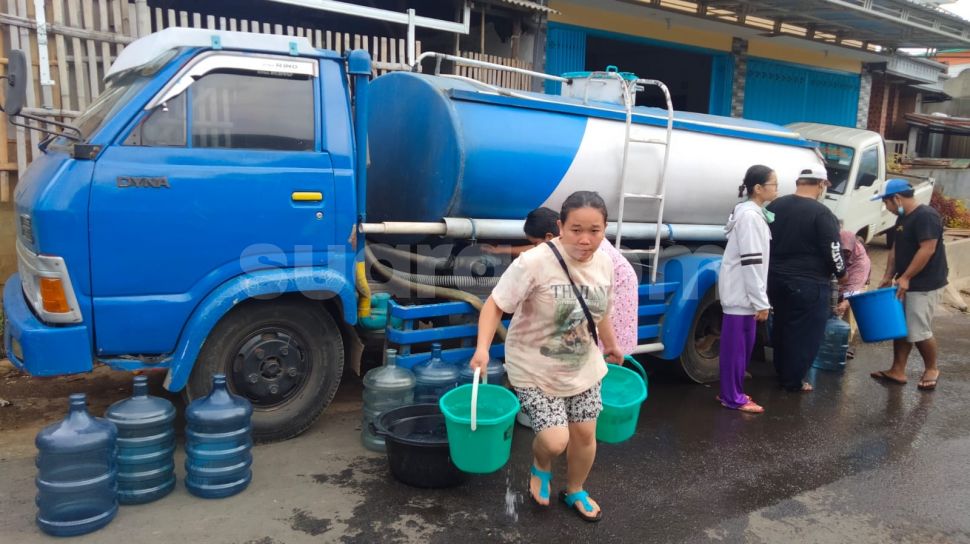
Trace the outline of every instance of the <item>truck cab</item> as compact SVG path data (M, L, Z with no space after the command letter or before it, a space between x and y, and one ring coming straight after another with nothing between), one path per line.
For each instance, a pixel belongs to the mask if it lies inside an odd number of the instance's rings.
M873 131L814 123L794 123L786 126L808 139L817 142L819 152L825 162L831 185L826 192L824 203L843 221L844 229L853 232L867 242L894 225L897 218L885 209L881 201L871 201L873 197L880 194L887 179L885 144L881 136ZM933 179L907 179L914 185L917 201L928 205L933 189ZM905 177L897 174L889 177Z
M18 225L19 273L5 284L4 303L7 316L6 342L12 363L39 377L89 371L97 360L120 369L166 369L166 387L192 398L207 394L209 374L225 371L235 391L249 398L261 413L255 432L259 439L280 439L299 433L320 413L335 391L345 362L343 330L357 322L352 236L356 224L358 163L345 57L315 48L304 38L168 28L125 49L107 74L105 90L75 124L78 130L52 138L18 184L15 196ZM276 303L261 305L252 301L269 299Z

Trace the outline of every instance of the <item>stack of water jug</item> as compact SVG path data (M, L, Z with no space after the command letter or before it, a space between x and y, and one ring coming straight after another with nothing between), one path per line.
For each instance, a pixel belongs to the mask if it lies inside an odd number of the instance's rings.
M38 512L36 522L43 531L54 536L72 536L92 532L106 525L115 517L119 505L143 504L162 498L174 489L175 409L168 400L148 395L147 377L138 376L134 378L133 396L109 406L104 418L94 417L87 411L85 394L71 394L68 414L63 420L43 429L36 438L38 475L36 480ZM186 488L194 495L205 498L227 497L245 489L251 481L251 423L252 407L248 400L229 393L224 375L214 375L211 394L191 403L186 410Z
M445 393L459 385L473 382L473 375L467 363L454 364L443 361L441 344L435 342L431 347L430 360L414 366L413 371L397 365L397 349L386 349L383 365L367 372L363 380L364 388L363 398L364 402L361 438L364 446L372 451L385 452L385 445L383 437L373 434L371 425L383 412L409 404L438 403L439 398ZM501 384L505 374L504 366L497 362L493 362L488 365L487 383Z

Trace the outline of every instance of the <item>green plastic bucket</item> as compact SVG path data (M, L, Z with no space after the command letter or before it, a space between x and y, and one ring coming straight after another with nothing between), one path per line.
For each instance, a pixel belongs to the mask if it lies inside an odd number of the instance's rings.
M521 406L515 394L500 385L479 384L479 370L476 371L473 383L461 386L448 392L440 398L439 404L445 419L450 453L454 465L464 472L482 474L492 473L503 467L509 459L515 416Z
M608 374L604 377L601 386L603 409L597 420L596 438L600 441L608 443L617 443L630 439L635 432L641 405L647 397L648 378L644 369L633 357L627 356L624 361L638 370L635 372L620 365L608 364Z

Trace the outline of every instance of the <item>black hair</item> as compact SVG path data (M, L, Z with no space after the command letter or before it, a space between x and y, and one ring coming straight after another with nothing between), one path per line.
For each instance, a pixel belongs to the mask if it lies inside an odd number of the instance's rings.
M571 194L562 204L560 215L560 220L565 223L570 212L576 209L587 208L593 208L599 210L602 214L604 219L604 223L608 222L608 214L606 205L603 199L597 192L591 191L578 191Z
M763 185L767 183L774 171L770 168L764 165L753 165L747 170L742 185L738 187L739 192L738 197L741 198L745 195L745 191L748 196L754 195L756 185Z
M557 222L559 218L558 213L551 209L545 207L541 207L530 211L526 218L523 229L527 237L543 239L547 233L557 236L559 235L559 228Z

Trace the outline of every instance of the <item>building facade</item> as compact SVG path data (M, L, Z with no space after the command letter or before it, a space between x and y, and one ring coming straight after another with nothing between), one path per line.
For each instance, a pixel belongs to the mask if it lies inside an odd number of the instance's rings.
M783 124L806 121L873 129L886 134L897 118L890 115L893 108L914 108L920 90L912 86L936 83L946 67L932 62L910 66L906 55L894 52L896 47L923 46L969 41L967 32L970 23L931 7L907 3L910 8L952 23L947 35L935 35L929 30L916 31L866 12L848 14L855 19L840 19L819 10L836 8L825 1L789 2L774 0L743 2L685 2L614 0L550 0L548 6L556 10L548 19L545 68L548 73L604 69L608 64L644 77L660 79L670 87L676 109L760 120ZM640 97L640 104L659 105L659 94ZM547 85L547 91L556 92L556 85ZM697 9L688 13L689 4Z

